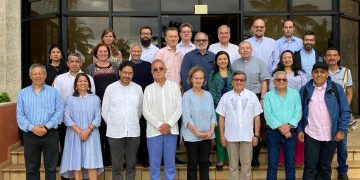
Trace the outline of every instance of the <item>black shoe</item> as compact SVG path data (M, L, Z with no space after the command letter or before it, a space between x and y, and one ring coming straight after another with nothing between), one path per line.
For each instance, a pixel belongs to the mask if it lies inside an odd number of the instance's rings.
M259 161L258 160L254 160L254 158L251 163L251 166L254 167L259 167L260 165Z
M346 172L344 173L339 173L337 179L340 180L349 180L347 173Z
M141 162L140 164L144 167L146 168L149 167L149 162Z
M186 164L186 163L180 160L176 157L175 162L176 165L179 166L185 166Z
M222 171L224 166L224 163L220 164L216 164L216 170L218 171Z

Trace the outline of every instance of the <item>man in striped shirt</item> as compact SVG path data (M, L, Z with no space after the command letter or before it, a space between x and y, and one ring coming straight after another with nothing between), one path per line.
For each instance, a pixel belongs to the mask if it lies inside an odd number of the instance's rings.
M59 134L57 129L63 118L63 104L60 96L57 90L51 86L45 85L46 71L45 66L38 64L33 64L30 68L29 72L30 78L33 84L21 90L17 98L17 120L19 128L23 131L25 164L26 168L26 179L40 179L40 174L39 170L40 166L41 153L43 152L44 157L45 177L48 180L56 180L56 166L58 161L59 147Z

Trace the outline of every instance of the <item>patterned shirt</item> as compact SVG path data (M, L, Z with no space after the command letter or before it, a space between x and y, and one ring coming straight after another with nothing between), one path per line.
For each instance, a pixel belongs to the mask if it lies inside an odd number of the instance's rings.
M240 141L251 142L253 137L254 119L257 115L259 115L263 112L259 101L256 95L252 92L246 89L244 89L239 95L233 90L228 92L223 95L216 109L217 113L225 118L224 135L228 142L238 142Z

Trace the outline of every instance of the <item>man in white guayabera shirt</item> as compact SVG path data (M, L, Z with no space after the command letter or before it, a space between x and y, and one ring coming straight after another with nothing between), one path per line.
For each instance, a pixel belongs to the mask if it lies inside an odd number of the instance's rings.
M139 120L142 114L142 102L143 94L141 86L131 81L134 73L135 64L130 61L125 61L119 65L119 72L120 80L112 83L106 88L102 105L102 116L107 125L106 135L108 138L110 148L112 164L112 179L124 179L122 173L124 156L125 154L126 172L126 180L135 180L136 168L136 156L139 144L140 144L140 129Z
M152 63L152 74L155 82L149 85L145 88L143 104L143 114L147 122L147 141L149 154L150 170L150 178L153 180L160 180L160 169L162 156L164 160L164 168L165 180L173 180L176 174L175 161L177 138L179 134L178 125L177 121L178 121L182 113L182 101L180 88L178 83L166 79L165 74L167 70L163 61L159 59L155 59Z

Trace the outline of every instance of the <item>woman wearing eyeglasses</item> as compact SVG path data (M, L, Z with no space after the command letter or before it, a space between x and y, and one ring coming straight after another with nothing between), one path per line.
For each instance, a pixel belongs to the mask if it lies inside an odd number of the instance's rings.
M274 71L273 74L274 74L278 71L284 71L286 72L287 82L287 86L296 90L299 91L303 85L305 85L307 81L307 79L305 71L301 69L296 60L293 52L289 50L286 50L282 52L280 56L280 60L277 67ZM304 144L296 139L295 163L295 165L299 166L304 164ZM283 165L284 163L284 157L282 152L282 148L281 147L279 159L279 164ZM273 78L274 80L273 76L270 81L270 89L274 89Z

